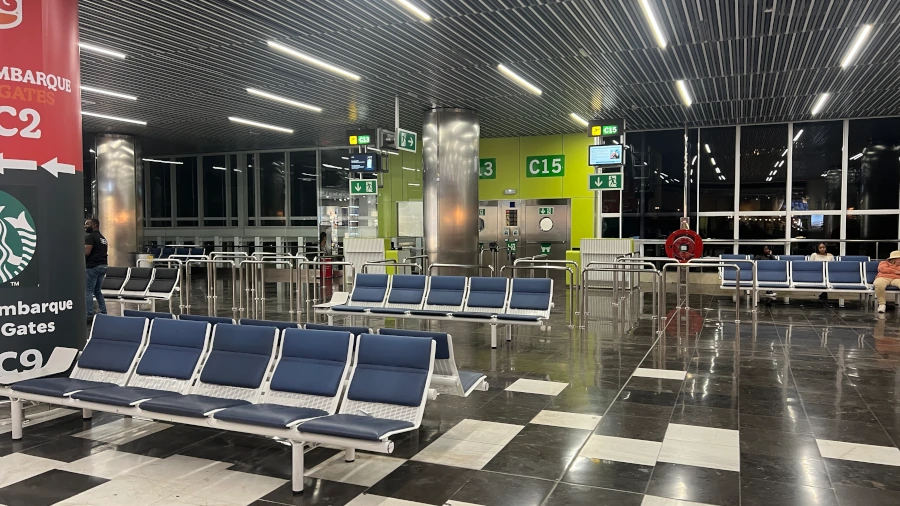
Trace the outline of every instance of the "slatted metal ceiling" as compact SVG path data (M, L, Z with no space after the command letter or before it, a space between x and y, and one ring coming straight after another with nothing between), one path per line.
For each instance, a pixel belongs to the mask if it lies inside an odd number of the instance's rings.
M669 43L665 50L658 49L636 0L414 0L434 18L429 24L418 20L390 0L79 0L81 40L127 53L126 61L82 53L82 83L139 96L137 103L85 92L84 110L148 121L147 127L85 117L85 130L130 133L155 141L144 144L150 152L276 147L340 143L346 129L354 125L393 127L393 96L401 96L401 127L419 129L423 110L433 104L466 106L477 109L485 137L568 133L583 130L567 117L571 111L586 117L627 117L629 130L805 120L817 93L833 93L820 118L900 115L897 97L900 2L888 0L851 1L837 0L654 0ZM345 80L268 49L266 40L278 41L363 76L359 82ZM860 24L874 24L870 41L852 69L840 70L839 63ZM322 107L323 113L306 112L246 94L249 86ZM504 63L544 91L540 98L527 93L496 72L497 63ZM230 123L226 116L237 116L295 129L293 136ZM692 107L684 109L672 81L685 78L695 101Z

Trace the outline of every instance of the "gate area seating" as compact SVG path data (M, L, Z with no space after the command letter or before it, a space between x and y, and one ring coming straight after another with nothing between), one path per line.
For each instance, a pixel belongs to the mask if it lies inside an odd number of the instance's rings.
M169 302L169 309L172 310L172 297L179 288L180 274L180 269L174 268L143 268L109 267L101 289L104 297L113 302L119 302L123 307L127 304L144 305L150 305L151 312L155 311L156 302L161 300Z
M145 318L98 315L87 345L70 377L30 379L0 389L0 395L10 396L13 440L23 438L23 401L28 400L81 409L87 418L95 410L154 420L216 428L288 440L292 444L293 490L302 492L304 447L309 442L346 448L345 459L353 462L356 449L389 453L394 451L390 436L419 428L434 370L435 338L366 334L354 339L349 332L289 328L282 331L270 326L242 325L217 325L213 330L207 322L155 318L152 324Z
M491 348L497 348L497 325L532 325L545 326L553 306L552 300L553 280L546 278L515 278L444 276L391 275L381 274L358 274L347 304L343 305L324 304L316 306L315 313L327 315L329 325L333 324L333 316L342 314L352 318L356 316L460 321L491 324Z

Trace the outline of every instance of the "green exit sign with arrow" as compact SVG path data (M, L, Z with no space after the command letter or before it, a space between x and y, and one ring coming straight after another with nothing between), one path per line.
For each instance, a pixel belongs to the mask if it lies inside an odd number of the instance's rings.
M397 135L397 149L415 153L416 151L418 133L398 128Z
M349 193L354 196L367 195L377 195L377 180L351 180L349 184Z
M623 190L623 177L622 173L605 173L603 174L595 174L589 175L589 190Z
M553 208L551 207L540 207L539 210L539 215L552 215L553 213Z

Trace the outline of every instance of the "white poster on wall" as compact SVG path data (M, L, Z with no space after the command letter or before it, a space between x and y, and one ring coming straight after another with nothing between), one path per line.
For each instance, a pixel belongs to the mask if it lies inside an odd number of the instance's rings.
M420 237L424 236L423 223L423 201L401 201L397 203L397 211L398 237Z

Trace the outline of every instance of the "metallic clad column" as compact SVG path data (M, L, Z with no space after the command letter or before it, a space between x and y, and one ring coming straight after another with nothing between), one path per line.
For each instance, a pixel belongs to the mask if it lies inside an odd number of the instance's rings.
M423 151L424 231L425 247L430 263L478 264L478 166L480 129L476 113L471 109L449 108L436 108L426 112L423 127ZM451 272L448 268L436 272L443 274L453 273L469 275L478 274L471 271Z
M96 142L97 161L96 166L96 189L98 205L98 218L101 224L101 232L109 241L109 266L134 266L134 255L139 249L139 238L144 230L139 219L142 203L138 199L138 184L142 170L137 163L136 145L133 136L105 135L97 135Z

